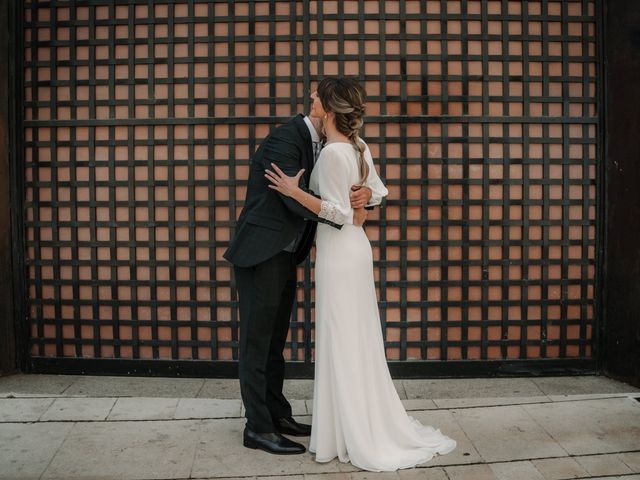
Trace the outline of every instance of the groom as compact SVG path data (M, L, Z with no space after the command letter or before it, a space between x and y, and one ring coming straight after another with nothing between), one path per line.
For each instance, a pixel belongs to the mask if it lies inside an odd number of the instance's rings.
M224 256L234 267L237 291L239 296L240 338L239 380L247 421L243 435L244 446L277 454L294 454L306 452L303 445L281 435L310 436L311 427L293 420L291 406L282 393L285 363L283 355L296 288L296 265L304 261L312 246L317 222L327 223L336 228L341 226L320 218L290 198L269 188L264 172L275 163L286 175L295 176L302 168L301 187L308 189L311 172L322 147L319 119L299 115L273 130L264 140L251 160L245 205L237 221L235 233ZM371 198L371 190L364 187L350 193L353 208L365 206Z

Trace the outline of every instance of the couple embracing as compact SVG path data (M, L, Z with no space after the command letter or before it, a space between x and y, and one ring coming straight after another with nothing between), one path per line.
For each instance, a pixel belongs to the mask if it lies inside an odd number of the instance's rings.
M311 96L313 102L309 116L299 115L270 133L251 160L246 202L238 220L235 234L224 257L233 264L240 307L240 345L239 380L247 421L243 436L244 446L277 454L305 453L305 446L282 435L310 436L309 450L318 462L327 462L335 458L365 470L386 471L412 467L430 460L436 454L446 454L455 448L457 442L408 415L396 391L387 366L374 282L371 245L363 229L368 207L379 204L388 191L377 174L369 148L359 136L364 116L365 92L354 79L329 77L322 80ZM283 394L284 362L283 354L296 287L296 266L308 256L315 236L316 240L315 279L315 369L312 426L293 420L291 406Z

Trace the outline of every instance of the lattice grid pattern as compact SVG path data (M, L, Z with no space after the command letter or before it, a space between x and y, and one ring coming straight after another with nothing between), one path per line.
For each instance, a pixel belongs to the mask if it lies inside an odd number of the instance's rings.
M238 320L230 266L221 257L244 199L248 159L272 127L309 107L309 94L323 75L357 75L369 92L364 135L391 193L385 207L372 215L366 230L372 242L388 360L420 360L590 357L594 322L597 139L598 135L596 9L594 1L287 1L85 1L25 2L24 21L26 228L31 356L46 356L237 360ZM312 262L300 268L300 287L286 352L289 360L311 362L313 353Z

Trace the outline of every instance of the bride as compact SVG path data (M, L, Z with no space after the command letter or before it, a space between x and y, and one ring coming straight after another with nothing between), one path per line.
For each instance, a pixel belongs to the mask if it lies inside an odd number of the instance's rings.
M320 223L317 230L315 272L316 304L315 373L312 428L309 450L318 462L327 462L336 457L364 470L387 471L412 467L430 460L436 454L447 454L456 448L456 442L430 426L424 425L407 414L396 391L387 366L374 282L371 245L361 225L367 212L363 209L352 210L349 197L351 185L358 184L371 188L374 197L386 196L388 192L377 175L369 148L359 137L358 133L363 124L365 92L356 81L348 78L324 78L312 96L313 102L311 117L321 118L327 141L312 172L310 186L322 198L317 198L298 187L302 170L294 177L288 177L276 166L264 176L272 183L270 187L292 198L321 217L344 226L339 230Z

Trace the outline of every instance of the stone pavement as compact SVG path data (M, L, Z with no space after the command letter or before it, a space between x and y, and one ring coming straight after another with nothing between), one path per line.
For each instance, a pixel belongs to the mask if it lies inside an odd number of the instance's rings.
M36 375L0 377L0 479L202 479L225 478L277 480L489 480L640 479L640 389L599 376L433 380L395 380L396 388L412 416L439 429L459 442L456 451L413 469L384 473L364 472L336 460L325 464L315 463L312 455L274 456L240 446L244 421L237 380L176 378ZM313 385L312 380L287 380L285 390L298 420L310 422Z

